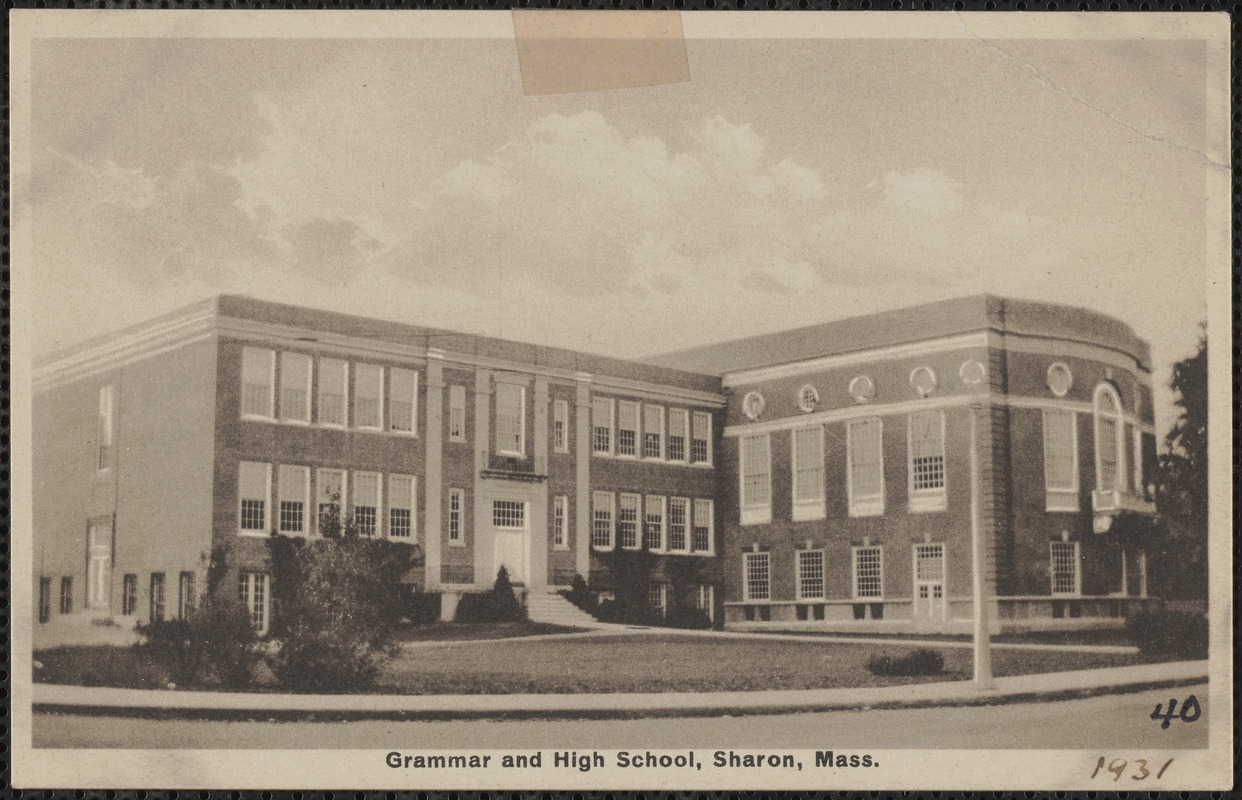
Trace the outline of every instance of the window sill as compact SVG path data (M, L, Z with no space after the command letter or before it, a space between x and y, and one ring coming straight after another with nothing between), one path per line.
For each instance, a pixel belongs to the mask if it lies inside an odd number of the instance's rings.
M947 508L947 498L945 494L941 493L923 496L914 495L909 498L908 509L910 513L931 513L945 511Z
M251 538L268 538L270 534L264 531L259 531L243 530L239 529L238 534L240 537Z
M460 540L449 540L445 543L451 547L465 547L466 545L464 541Z

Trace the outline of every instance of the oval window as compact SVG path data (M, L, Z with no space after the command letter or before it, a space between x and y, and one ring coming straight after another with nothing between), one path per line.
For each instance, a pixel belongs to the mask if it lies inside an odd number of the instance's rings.
M937 379L933 369L926 367L919 367L912 372L910 378L910 384L922 398L926 398L933 392L937 385Z
M754 420L758 418L763 412L766 406L766 402L761 394L757 392L750 392L744 397L742 407L745 414L749 419Z
M857 403L863 403L867 402L873 398L875 394L875 385L873 381L869 376L856 376L849 384L849 393Z
M797 404L800 410L808 413L814 410L819 401L819 396L818 392L814 386L807 384L802 387L798 392L797 399Z
M1068 367L1064 363L1057 362L1050 366L1047 373L1047 384L1052 393L1059 397L1065 396L1068 392L1072 385L1072 375Z

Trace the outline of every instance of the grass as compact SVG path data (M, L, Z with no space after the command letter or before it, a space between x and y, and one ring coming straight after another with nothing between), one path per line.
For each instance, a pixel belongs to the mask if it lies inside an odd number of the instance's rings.
M32 680L43 683L141 689L162 689L168 686L170 679L168 670L151 660L148 654L136 648L101 645L86 646L68 646L36 651L34 655L35 667Z
M990 642L998 644L1007 643L1067 645L1135 646L1135 642L1124 629L1101 629L1093 630L1010 632L991 635ZM832 631L797 629L787 629L773 630L763 629L746 632L755 633L848 638L959 642L972 641L972 634L949 634L939 633Z
M443 641L493 640L543 635L572 633L579 632L586 629L523 620L514 622L494 623L439 622L420 625L407 625L400 628L394 638L398 642Z

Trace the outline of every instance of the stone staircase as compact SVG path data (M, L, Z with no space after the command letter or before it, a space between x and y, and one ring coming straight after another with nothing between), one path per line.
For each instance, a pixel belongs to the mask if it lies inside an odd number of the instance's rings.
M536 592L527 592L525 600L528 619L535 622L583 628L595 628L601 625L597 620L571 603L559 594Z

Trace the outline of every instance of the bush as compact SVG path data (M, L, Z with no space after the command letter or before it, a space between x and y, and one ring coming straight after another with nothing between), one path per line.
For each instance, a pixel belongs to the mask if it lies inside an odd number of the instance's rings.
M937 675L943 673L944 657L939 651L926 648L918 648L902 656L892 656L878 655L870 657L866 668L873 674L879 676L896 676L907 677Z
M1184 659L1206 659L1208 654L1208 619L1202 614L1174 611L1161 610L1140 612L1127 617L1124 628L1127 634L1144 655L1157 656L1171 656Z
M143 639L133 648L166 672L170 681L180 686L193 685L223 686L237 689L250 683L252 671L259 661L258 641L247 612L239 600L227 594L206 597L202 606L191 611L187 620L169 620L138 626L136 630Z
M485 623L512 622L525 619L525 610L517 598L505 568L502 566L498 572L496 581L491 592L465 594L460 598L456 611L455 620L459 622Z
M67 685L98 686L139 689L164 689L172 677L162 664L154 662L135 647L91 646L69 646L36 651L33 678L35 682Z
M575 574L570 591L559 592L568 601L580 609L590 614L596 614L598 604L595 594L591 591L586 581L581 574Z
M415 625L423 625L436 622L440 619L441 609L441 595L437 593L432 593L417 591L407 591L401 596L402 617Z
M704 610L686 606L674 606L669 609L665 622L668 627L695 630L708 629L712 628L712 622Z

